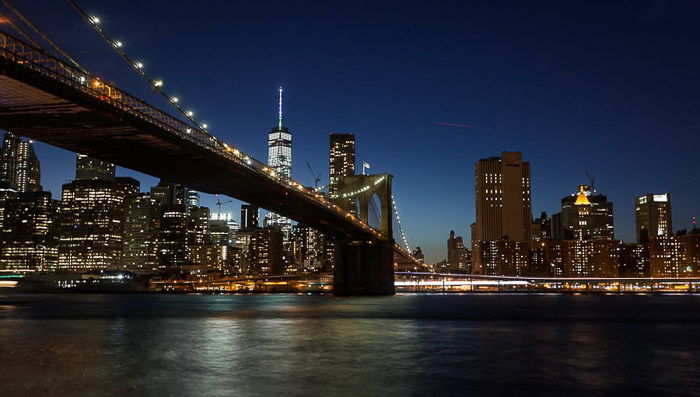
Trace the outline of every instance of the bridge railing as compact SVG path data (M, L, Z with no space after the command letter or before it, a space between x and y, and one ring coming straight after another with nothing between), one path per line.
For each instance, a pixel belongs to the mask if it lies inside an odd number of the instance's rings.
M363 221L338 206L316 191L278 173L274 169L220 140L201 128L186 123L105 81L94 75L86 73L78 68L55 57L44 50L35 47L0 30L0 56L15 63L56 80L101 101L159 127L185 140L190 141L242 166L289 189L296 189L310 199L320 205L343 216L363 229L379 238L387 238Z

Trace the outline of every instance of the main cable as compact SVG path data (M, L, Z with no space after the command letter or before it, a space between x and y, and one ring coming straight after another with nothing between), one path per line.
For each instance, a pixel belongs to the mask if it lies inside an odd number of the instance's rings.
M2 0L3 4L14 14L23 22L28 26L45 41L49 44L65 58L69 61L84 73L88 74L87 70L80 65L76 60L65 51L56 43L52 40L30 21L18 10L10 4L8 0ZM18 29L15 24L15 28L24 36L28 38L26 34L19 29ZM35 41L30 39L30 41L38 47L42 46L37 45Z
M163 97L197 128L206 133L207 123L200 123L193 117L195 113L184 109L178 104L179 100L177 97L169 95L161 88L163 84L162 80L152 78L144 72L142 63L134 60L125 53L122 49L122 43L109 37L99 26L99 18L89 15L73 0L67 0L71 5L96 32L129 64L129 66L148 82L152 89L158 93Z

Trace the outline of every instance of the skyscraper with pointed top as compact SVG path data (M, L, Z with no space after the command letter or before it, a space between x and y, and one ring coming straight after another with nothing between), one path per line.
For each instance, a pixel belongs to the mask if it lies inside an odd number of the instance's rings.
M268 166L274 169L277 173L291 179L292 163L292 134L283 124L282 100L283 88L279 86L278 123L268 134ZM291 232L291 221L283 216L270 212L265 219L265 226L273 225L275 224L280 226L283 232L285 242L288 242Z
M282 100L283 88L279 87L279 94L278 117L278 125L271 130L268 134L268 165L278 173L291 179L292 161L292 133L283 125Z

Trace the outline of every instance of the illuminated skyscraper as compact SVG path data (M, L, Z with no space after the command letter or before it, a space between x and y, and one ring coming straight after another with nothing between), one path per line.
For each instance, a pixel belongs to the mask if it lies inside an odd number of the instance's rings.
M250 231L259 228L259 207L255 205L251 204L242 204L241 207L241 229L245 231Z
M79 154L76 159L76 180L63 185L59 217L59 269L66 271L81 272L92 269L114 268L122 265L124 221L124 207L125 199L136 196L139 191L139 182L132 178L114 178L114 165Z
M128 270L138 273L149 273L157 269L157 259L156 255L158 232L157 228L159 211L157 202L147 194L140 194L125 200L124 211L123 242L122 266Z
M96 180L113 181L115 178L115 168L114 164L100 160L81 154L76 154L76 173L75 180Z
M20 192L32 192L41 190L40 179L40 165L33 148L33 142L22 138L11 133L7 132L4 137L2 149L0 152L0 182L7 188Z
M92 269L114 268L121 263L123 222L124 189L113 182L101 180L83 180L74 181L63 185L60 215L59 256L59 266L62 270L80 272Z
M4 205L5 209L2 232L2 244L0 252L0 269L10 269L16 271L38 272L55 271L58 264L58 249L56 225L56 220L58 212L58 201L51 199L51 192L41 191L19 193L15 198L7 199Z
M330 137L329 160L330 158L329 177L329 192L332 194L336 192L338 179L343 176L355 175L355 135L350 133L344 134L331 133Z
M291 179L292 169L292 134L287 128L283 126L282 109L282 98L283 90L280 86L279 91L278 120L278 125L271 130L268 134L268 165L275 170L278 174ZM280 226L285 237L285 241L288 241L291 231L291 221L283 216L270 212L265 219L265 226L275 224Z
M561 236L565 239L569 240L614 239L613 207L613 203L608 201L605 195L595 193L589 185L578 185L578 193L562 198L561 203L561 212L557 224L562 230L556 236Z
M159 269L176 269L186 264L187 256L187 232L188 222L187 209L184 204L163 204L161 208L160 218L159 222L157 255L158 265Z
M463 242L463 238L460 236L456 236L454 231L451 231L447 243L447 260L451 271L463 273L469 272L468 265L468 254Z
M501 157L495 157L479 160L476 164L475 178L476 192L476 221L472 230L472 255L475 273L494 274L495 268L490 270L485 269L483 260L482 243L491 241L506 240L529 244L531 237L532 216L531 211L530 163L522 161L522 154L518 152L503 152ZM490 244L487 249L491 250L498 245ZM520 244L519 249L524 249Z
M647 243L651 237L666 236L672 234L672 215L670 194L664 193L662 194L649 194L635 198L635 208L636 230L637 242L642 243Z

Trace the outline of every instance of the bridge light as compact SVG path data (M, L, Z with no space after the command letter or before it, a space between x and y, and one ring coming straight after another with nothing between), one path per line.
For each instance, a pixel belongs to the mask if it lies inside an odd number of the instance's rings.
M194 114L194 112L192 111L187 111L186 114L188 117L192 117Z
M202 126L203 129L205 129L209 126L205 123L203 123Z
M186 131L188 134L191 133L191 128L187 128Z
M120 48L121 48L123 44L122 43L121 41L115 41L114 43L115 47Z
M163 86L163 81L159 79L153 82L153 84L155 87L159 87Z
M177 103L179 100L179 98L177 97L172 97L171 100L173 103Z
M134 66L139 69L143 68L143 66L144 66L142 62L135 62Z
M100 23L100 19L96 16L92 16L90 19L93 24L98 24Z

